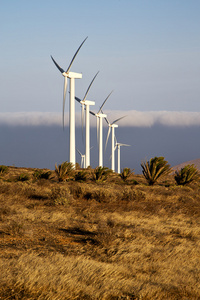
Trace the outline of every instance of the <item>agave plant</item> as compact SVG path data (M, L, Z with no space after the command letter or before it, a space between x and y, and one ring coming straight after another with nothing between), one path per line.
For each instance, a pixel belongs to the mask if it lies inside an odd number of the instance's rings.
M134 171L129 168L124 168L119 175L123 181L127 181L127 180L133 172Z
M96 168L95 168L92 175L92 179L95 181L103 181L107 179L108 175L112 173L112 170L106 167L102 167L100 166Z
M57 164L55 164L55 172L57 176L59 181L64 181L68 179L72 175L74 171L74 167L72 163L67 161L57 166Z
M149 185L153 185L158 179L170 173L172 170L170 166L166 160L165 161L164 157L153 157L155 158L151 158L150 161L142 161L141 165L142 169L142 172L147 181L148 181Z
M175 171L175 177L174 175L175 180L178 185L183 185L188 184L197 179L199 172L197 168L192 164L193 165L187 165L179 170Z

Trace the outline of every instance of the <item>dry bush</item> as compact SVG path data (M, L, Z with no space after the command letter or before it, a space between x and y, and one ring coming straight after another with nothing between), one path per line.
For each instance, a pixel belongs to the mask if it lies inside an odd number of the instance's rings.
M51 199L51 204L54 205L69 205L72 198L72 195L71 197L69 190L65 188L55 187L53 189L52 187L50 199Z

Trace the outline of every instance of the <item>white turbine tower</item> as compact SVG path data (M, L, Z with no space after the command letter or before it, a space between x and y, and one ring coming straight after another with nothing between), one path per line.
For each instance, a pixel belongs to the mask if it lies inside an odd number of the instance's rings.
M111 123L109 122L107 118L105 118L106 121L109 127L108 129L108 133L107 136L105 149L106 149L110 133L110 132L112 128L112 144L111 157L112 161L111 164L111 168L113 171L114 173L115 169L115 154L114 156L115 148L115 128L119 127L118 126L117 124L114 124L123 118L126 116L124 116L122 117L117 119Z
M85 154L82 154L77 148L77 152L80 154L81 158L81 168L85 168Z
M86 110L85 119L85 155L86 163L85 161L86 167L90 166L90 121L89 114L90 110L89 109L90 105L95 105L95 102L93 101L86 100L86 98L91 87L91 86L99 72L97 72L90 84L87 90L83 99L84 100L82 100L77 97L74 98L82 105L82 117L81 115L82 123L82 135L83 133L83 125L84 105Z
M52 56L51 57L54 63L60 72L61 72L64 77L64 83L63 104L63 129L64 127L64 113L65 103L67 88L67 80L69 77L70 81L70 102L69 106L70 114L69 118L70 122L69 121L70 133L70 138L69 148L70 146L69 153L69 160L74 166L76 161L75 156L75 99L75 79L80 79L82 78L82 74L78 73L70 72L70 69L74 61L74 60L80 49L86 40L88 38L86 37L77 50L72 59L67 70L65 71L59 66Z
M118 173L120 174L121 173L120 168L120 147L123 146L130 146L130 145L119 143L118 144L117 140L115 136L115 146L114 151L115 151L117 147L118 153Z
M99 110L97 113L95 113L91 111L89 112L93 115L96 116L97 120L97 139L99 147L99 166L103 167L103 126L102 119L107 117L107 115L102 112L102 109L104 105L112 93L113 91L107 96L107 97L104 101Z

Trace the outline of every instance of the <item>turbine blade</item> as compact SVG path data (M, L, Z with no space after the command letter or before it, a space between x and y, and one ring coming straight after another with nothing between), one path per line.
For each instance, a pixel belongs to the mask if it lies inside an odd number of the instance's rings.
M75 97L75 100L79 102L80 104L81 100L81 99L77 97Z
M64 115L65 103L66 99L67 85L67 77L64 77L64 86L63 101L63 130L64 128Z
M68 73L72 65L74 60L78 53L80 49L88 37L86 37L77 50L73 57L67 70L66 73Z
M117 141L116 136L114 136L115 143L117 146Z
M111 129L111 127L109 125L108 132L105 146L105 150L106 150L109 137Z
M104 118L108 125L110 125L110 123L106 117Z
M94 81L99 72L100 71L98 71L92 80L87 90L83 99L83 102L85 100L90 89L92 84L93 84Z
M124 117L119 118L112 122L112 124L116 123L117 122L127 116L122 116Z
M104 105L112 93L114 91L111 91L111 92L104 101L99 110L98 113L101 111Z
M80 149L76 149L77 151L80 155L81 157L82 155L82 153L78 150Z
M57 63L51 55L51 57L54 63L61 73L65 73L65 72Z
M89 113L95 116L97 115L94 113L95 112L89 111Z
M123 146L129 146L131 145L125 144L121 144L121 143L118 145Z

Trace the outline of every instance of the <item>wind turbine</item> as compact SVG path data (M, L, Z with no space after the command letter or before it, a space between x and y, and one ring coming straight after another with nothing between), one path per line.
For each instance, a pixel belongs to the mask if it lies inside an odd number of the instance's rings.
M82 74L78 73L70 72L70 69L80 49L88 37L86 37L77 50L72 59L67 70L65 71L59 66L52 56L51 57L54 63L58 69L62 74L64 77L64 83L63 104L63 129L64 127L64 113L65 103L67 88L67 80L69 77L70 81L70 102L69 106L70 114L69 118L70 122L69 121L70 131L70 139L69 148L70 146L69 153L69 161L75 165L75 115L75 99L74 101L75 93L75 79L80 79L82 78Z
M85 116L85 140L86 138L85 145L85 149L86 169L89 165L90 167L90 126L89 109L90 105L95 105L95 102L93 101L86 100L86 98L91 87L91 86L99 72L97 72L90 84L87 90L83 99L84 100L82 100L77 97L74 98L82 105L82 112L81 116L82 122L82 132L83 130L83 124L84 106L85 106L86 113Z
M123 146L130 146L130 145L119 143L118 144L117 140L115 136L115 146L114 151L115 151L117 147L118 153L118 173L122 173L120 171L120 147Z
M107 117L107 115L102 112L102 109L104 105L112 93L114 91L111 91L111 92L104 101L100 108L99 109L97 113L95 113L91 111L89 112L93 115L96 116L97 120L97 139L99 147L99 166L103 167L103 128L102 119Z
M79 154L80 154L81 158L81 168L85 168L85 154L83 154L77 149L76 149Z
M110 132L112 128L112 145L111 156L112 160L111 165L111 169L112 169L114 173L115 171L115 154L114 156L115 148L115 128L119 127L117 126L119 125L115 124L117 122L125 117L126 116L121 117L117 119L111 123L109 122L107 118L105 118L106 121L109 127L108 129L108 133L107 136L105 149L106 149L110 133Z

